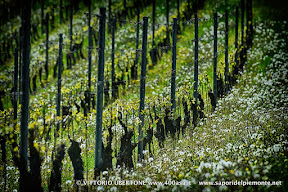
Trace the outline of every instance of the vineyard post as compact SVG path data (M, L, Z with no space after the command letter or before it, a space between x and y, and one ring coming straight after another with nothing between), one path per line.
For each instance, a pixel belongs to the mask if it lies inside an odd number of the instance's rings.
M213 84L214 100L214 105L216 106L212 106L213 110L214 111L216 107L217 97L217 29L218 25L217 20L218 18L217 13L214 13L214 57L213 74Z
M228 31L229 33L228 29L229 31L228 26L228 11L226 8L225 13L225 91L227 94L228 90L228 82L229 84L228 77L229 70L228 57Z
M45 43L46 49L45 51L46 55L45 68L46 80L48 80L49 70L48 64L49 60L49 13L47 13L46 16L46 45Z
M62 36L64 35L60 34L59 35L59 49L58 66L58 75L57 88L58 86L57 95L57 107L56 105L57 117L59 118L60 116L61 100L61 83L62 67L62 54L63 40ZM56 120L58 121L57 124L57 132L59 131L60 125L59 119Z
M44 34L44 0L41 0L41 33Z
M91 0L89 0L88 11L88 28L89 30L91 19Z
M23 48L24 50L23 44L24 46L23 41L24 41L23 37L24 33L23 29L24 29L23 25L23 21L21 24L20 31L20 39L19 54L19 104L22 104L22 73L23 57Z
M236 50L235 55L235 59L236 67L240 66L239 65L238 54L238 30L239 14L239 7L236 7L236 13L235 11L236 16L235 27L235 48Z
M14 80L13 101L13 106L14 112L13 110L14 120L18 119L17 118L17 110L18 94L18 48L15 48L14 63Z
M195 1L191 1L193 2L192 7L193 12L196 13L198 8L198 1L197 0L193 0Z
M141 68L140 87L140 99L139 116L141 123L138 130L139 132L138 143L139 141L138 148L138 160L140 160L144 158L143 155L143 132L142 128L144 125L144 120L145 98L145 85L146 75L147 55L147 35L148 21L148 17L143 17L143 27L142 46L142 51Z
M91 67L92 63L91 52L93 48L92 33L92 27L90 26L91 24L91 0L89 0L89 5L88 22L88 112L90 112L91 95L91 69L92 71Z
M245 12L244 7L244 0L241 0L241 45L240 60L240 65L243 66L244 64L244 10Z
M180 4L179 0L177 0L177 20L180 21Z
M116 92L115 87L115 65L114 61L115 53L115 28L116 22L114 18L112 20L111 18L112 26L112 50L111 55L112 65L111 78L112 84L111 82L112 88L112 96L113 100L116 99L115 90Z
M111 22L111 18L112 20L111 16L112 12L111 7L112 2L111 1L113 0L109 0L108 3L108 23L110 24ZM108 32L112 31L111 30L110 26L109 24L108 26Z
M195 12L194 14L195 20L195 24L194 22L195 28L195 51L194 60L195 58L194 65L194 90L193 95L195 99L195 110L193 110L193 122L195 127L196 127L197 121L197 112L198 94L198 45L199 41L198 36L198 21L197 12Z
M66 69L71 69L72 61L72 57L73 51L72 53L73 49L72 51L73 45L73 6L71 2L70 7L70 20L69 18L70 24L69 34L70 42L70 46L69 55L69 59L70 61L66 63L70 65L66 67L68 68Z
M125 9L127 8L127 4L126 0L123 0L123 4Z
M166 0L166 40L167 40L166 44L167 42L166 46L168 46L170 44L169 33L169 0Z
M246 38L247 46L250 47L252 46L252 37L253 33L252 16L252 0L247 0L246 6L247 4L246 13L246 23L247 21L246 27L247 25L246 34Z
M245 17L246 21L246 32L245 30L246 34L245 41L248 49L249 45L249 11L250 13L249 6L249 0L246 0L246 5L245 3L246 7L246 19Z
M63 8L62 10L63 4L63 0L60 0L60 24L64 23L63 22Z
M100 8L100 14L101 20L100 18L99 37L99 53L98 68L98 72L97 93L97 106L96 121L95 142L95 176L99 174L102 167L102 157L101 159L102 153L102 124L103 104L103 97L104 77L104 61L105 41L105 30L106 12L106 8L101 7L103 8Z
M88 111L90 111L91 95L91 69L92 71L91 67L92 63L91 53L93 48L92 35L92 28L93 27L89 26L88 43L89 43L88 48L88 92L89 90L88 98L89 96L88 103Z
M153 0L153 4L152 15L152 49L151 56L153 65L154 64L156 63L155 56L155 18L156 12L155 14L156 10L155 11L156 7L156 0Z
M173 114L176 106L175 97L176 81L175 83L176 77L176 59L177 37L177 18L173 18L173 34L172 41L173 45L172 48L172 63L171 80L171 111Z
M250 32L250 47L252 47L253 43L253 9L252 0L249 0L250 10L249 8L250 12L249 16L250 18L250 22L251 22L249 26Z
M54 9L54 5L53 8L51 12L52 17L51 18L51 25L52 31L55 27L55 20Z
M20 159L23 164L24 171L20 171L20 191L24 191L25 190L25 186L27 183L25 185L24 179L26 174L23 172L27 171L28 159L28 131L29 109L29 91L30 81L29 83L30 77L29 78L30 68L30 46L31 48L30 42L31 20L31 4L30 0L26 0L24 3L24 14L22 19L24 19L23 26L24 37L23 42L23 69L22 74L23 72L22 91L23 95L22 95L21 118L20 141Z
M137 18L136 33L136 46L135 61L135 78L138 79L138 56L139 40L139 33L140 17L140 11L138 7L137 10Z

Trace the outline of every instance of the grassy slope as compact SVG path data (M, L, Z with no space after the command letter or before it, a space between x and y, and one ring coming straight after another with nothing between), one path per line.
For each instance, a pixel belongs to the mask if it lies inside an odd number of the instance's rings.
M273 127L278 126L283 128L278 130L273 133L281 139L285 141L285 137L280 136L288 119L281 119L285 117L281 108L275 111L270 112L273 107L263 108L263 104L256 103L261 107L256 106L248 107L249 110L244 110L254 102L257 94L250 90L262 90L261 83L264 82L259 82L260 75L256 81L254 77L267 71L266 67L272 59L262 59L259 55L255 54L251 56L256 60L249 60L248 64L252 64L258 61L259 63L252 66L248 65L244 74L239 83L228 97L223 102L219 101L219 107L216 113L209 117L200 127L195 129L192 134L190 129L190 136L183 139L174 146L166 142L165 150L156 150L154 160L146 159L149 163L137 166L135 173L139 174L139 177L129 172L123 173L121 179L145 179L150 178L154 181L170 178L173 180L180 180L184 178L193 181L203 180L209 173L211 177L207 177L207 180L215 178L228 180L234 178L239 179L249 177L253 179L254 173L264 171L258 167L263 167L261 163L266 163L262 160L255 162L254 152L258 150L257 141L261 147L261 139L265 145L260 148L263 152L266 146L271 146L278 141L273 139L271 135L266 138L256 137L260 140L255 139L255 134L252 138L252 133L260 132L264 130L268 133L272 132L271 126ZM171 72L165 63L171 58L167 54L159 65L159 69L150 72L149 77L153 79L164 68L167 73ZM251 54L265 51L264 45L272 39L264 39L265 35L259 39L258 47ZM223 166L232 163L233 167L228 167L215 173L210 166L214 166L213 162L216 163L216 169L219 164ZM120 170L115 169L114 173L109 173L109 179L113 175L120 176ZM73 178L71 174L63 174L63 181ZM237 149L232 152L226 152L231 146L227 143L231 143ZM276 153L276 156L285 159L287 153ZM155 89L159 91L159 87L167 86L165 80ZM72 170L71 164L67 162L66 170ZM255 140L255 146L252 150L246 146L251 146ZM210 151L218 151L219 155L214 155ZM266 176L273 175L272 171L264 176ZM239 158L233 154L242 154ZM272 158L270 164L277 161ZM280 168L272 169L273 171L277 170L281 170L281 165ZM149 96L153 91L147 91ZM251 118L250 113L256 113ZM265 119L267 114L269 114L269 118ZM268 154L268 158L271 158L271 154ZM273 53L268 56L272 58ZM240 174L241 171L242 176L235 176ZM185 35L182 40L185 42ZM281 181L281 174L278 175ZM265 95L263 100L267 100ZM281 120L276 120L276 116ZM257 117L261 118L258 122ZM275 162L274 166L279 165ZM273 103L268 100L267 103ZM193 186L194 189L199 186ZM130 98L129 94L125 95ZM168 188L172 189L173 185ZM259 114L254 111L256 109ZM93 160L89 164L93 164ZM271 78L268 75L267 79ZM283 101L280 95L280 100ZM90 158L93 159L93 154ZM224 149L224 152L220 149Z

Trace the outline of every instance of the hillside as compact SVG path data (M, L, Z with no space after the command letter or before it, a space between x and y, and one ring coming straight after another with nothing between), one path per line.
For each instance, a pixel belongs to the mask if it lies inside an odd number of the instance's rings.
M288 173L287 129L288 121L288 66L287 23L284 12L276 5L270 9L259 1L183 1L163 0L138 2L132 1L91 2L77 1L77 6L70 8L70 2L62 0L67 9L60 24L61 16L55 15L55 24L48 24L49 38L40 25L31 31L30 64L29 80L21 79L25 72L21 65L25 65L25 48L18 33L17 23L21 23L21 17L15 13L6 19L11 21L1 26L9 26L0 37L2 50L1 61L1 128L0 132L1 150L1 190L6 191L46 191L288 191L287 177ZM41 4L36 3L32 10L33 19L30 24L40 23ZM44 1L45 13L51 13L51 8L59 5L49 1ZM14 47L21 51L13 61ZM102 15L100 7L106 7L106 18ZM145 33L145 16L149 17ZM22 112L26 105L29 114ZM63 45L59 39L63 33ZM6 38L12 36L11 44ZM28 122L22 119L27 115ZM25 95L29 100L25 104Z

